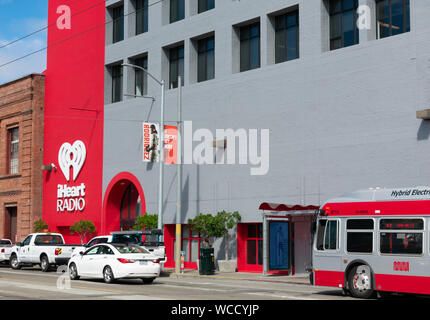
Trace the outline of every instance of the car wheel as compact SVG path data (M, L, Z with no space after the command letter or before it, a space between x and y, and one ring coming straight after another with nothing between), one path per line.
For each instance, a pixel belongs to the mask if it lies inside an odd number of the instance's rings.
M21 266L16 255L15 254L10 257L10 265L12 269L16 270L21 269Z
M79 280L80 277L79 277L75 263L71 263L73 264L70 264L69 271L69 275L71 280Z
M49 261L48 257L44 255L44 256L41 257L41 261L40 262L41 269L43 272L47 272L49 270L50 264L49 266Z
M151 284L154 280L156 278L142 278L143 283L146 284Z
M353 268L350 272L348 278L348 287L349 291L353 297L366 299L371 297L373 295L374 291L372 287L372 277L369 266L364 265L360 265Z
M111 283L115 281L114 276L112 270L110 266L106 266L103 271L103 278L106 283Z

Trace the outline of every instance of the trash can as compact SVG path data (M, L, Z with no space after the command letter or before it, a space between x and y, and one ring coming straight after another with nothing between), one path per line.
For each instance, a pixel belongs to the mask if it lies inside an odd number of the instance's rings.
M215 269L214 258L214 248L200 248L199 257L199 274L202 275L210 275L214 274Z

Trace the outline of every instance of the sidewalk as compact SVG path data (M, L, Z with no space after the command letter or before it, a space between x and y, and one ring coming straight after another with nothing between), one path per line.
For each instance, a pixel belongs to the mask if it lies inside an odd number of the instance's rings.
M309 274L282 275L269 275L265 276L261 273L232 272L223 272L215 271L214 275L200 275L198 270L184 270L184 272L179 274L175 274L175 269L171 268L165 268L161 273L160 277L182 278L191 277L203 278L220 279L242 280L253 281L274 282L285 283L290 283L306 285L310 285Z

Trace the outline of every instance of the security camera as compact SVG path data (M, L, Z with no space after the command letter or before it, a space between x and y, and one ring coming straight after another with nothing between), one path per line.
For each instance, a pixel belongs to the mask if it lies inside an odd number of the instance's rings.
M55 170L56 170L56 167L54 163L51 163L51 167Z

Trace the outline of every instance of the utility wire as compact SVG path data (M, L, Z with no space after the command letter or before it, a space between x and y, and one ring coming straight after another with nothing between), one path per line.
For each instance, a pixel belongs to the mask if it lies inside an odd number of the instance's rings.
M1 68L8 65L18 61L35 54L43 51L47 49L55 46L82 35L94 30L98 28L106 25L112 22L119 20L140 10L136 10L122 15L122 16L91 28L84 31L76 34L70 37L64 39L52 44L35 51L29 53L25 55L15 59L9 61L0 65L0 69ZM148 8L153 5L157 4L165 0L159 0L149 5L148 6L144 8Z
M0 46L0 49L7 47L15 43L25 39L29 37L45 30L57 24L55 23L53 23L51 24L36 30L26 35L16 39L12 41L7 43ZM71 15L71 18L80 14L96 7L102 4L104 4L109 0L105 0L92 6L76 13Z

